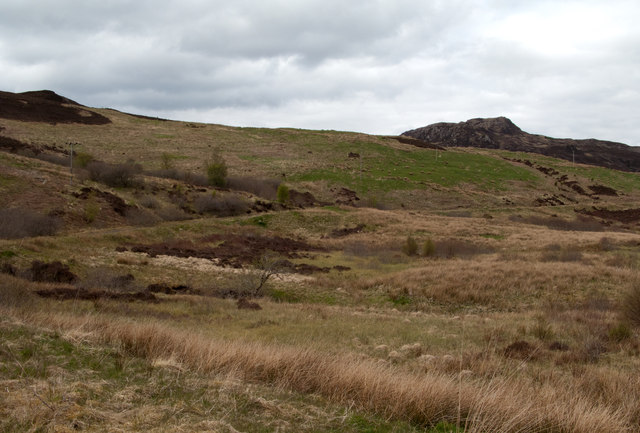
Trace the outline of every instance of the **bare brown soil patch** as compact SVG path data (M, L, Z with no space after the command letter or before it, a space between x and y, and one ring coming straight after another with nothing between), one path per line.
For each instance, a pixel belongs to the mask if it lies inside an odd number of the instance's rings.
M32 262L30 271L32 280L39 282L71 283L77 280L77 276L69 270L69 267L58 261L47 263L36 260Z
M357 195L356 191L354 191L343 187L338 189L331 189L335 196L335 203L341 205L355 206L357 201L360 201L360 199Z
M160 255L165 255L185 258L192 257L208 259L216 261L219 265L238 268L255 263L267 252L273 252L287 259L294 259L308 257L308 252L325 250L323 248L311 245L303 241L275 236L264 236L249 234L215 234L202 238L197 242L186 240L179 240L148 245L138 244L130 247L131 252L145 253L152 257ZM215 247L209 244L218 243ZM293 265L297 270L297 265Z
M553 168L543 166L526 159L521 159L503 158L506 160L522 164L537 170L546 176L555 178L555 185L559 190L572 191L580 195L597 199L596 195L615 196L619 196L618 191L605 185L596 184L588 186L589 192L582 187L577 181L569 179L567 175L562 174L557 170ZM540 206L545 206L564 205L563 201L558 196L554 195L550 197L543 197L536 200L536 204Z
M604 219L604 220L615 221L625 223L635 223L640 221L640 208L631 209L615 210L611 210L604 208L593 207L592 210L588 210L584 209L577 211L580 213Z
M117 195L91 187L84 187L78 192L73 194L73 196L82 200L86 200L92 196L99 198L107 202L118 215L124 216L127 211L131 206L127 205L125 201Z
M147 286L147 291L153 293L176 294L201 294L198 290L191 287L187 285L182 284L178 285L171 285L164 283L154 283Z
M597 184L593 185L589 185L588 188L595 194L599 195L614 196L619 196L618 191L612 188L602 185Z
M245 298L241 298L237 300L237 308L239 309L254 310L262 310L262 308L258 303L250 301Z

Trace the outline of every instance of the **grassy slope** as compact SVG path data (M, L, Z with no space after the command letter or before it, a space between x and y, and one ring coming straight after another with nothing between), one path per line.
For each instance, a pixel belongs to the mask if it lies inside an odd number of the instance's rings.
M167 154L178 169L203 172L204 163L214 149L218 149L227 161L232 176L243 175L284 179L298 189L307 189L324 199L332 200L331 186L344 186L356 190L362 198L396 207L401 204L409 208L436 208L477 205L502 206L504 197L524 206L533 204L532 189L537 191L536 196L558 192L541 173L526 166L505 161L502 156L514 157L514 154L470 149L452 149L441 152L401 144L392 139L348 132L252 128L234 128L225 126L142 119L109 110L99 110L113 120L112 124L101 126L36 124L2 120L5 134L24 141L65 147L70 140L80 143L76 150L90 153L96 157L111 162L122 162L131 159L149 169L160 168L163 154ZM627 193L636 192L640 183L637 175L602 169L570 167L567 163L534 155L525 157L555 167L562 166L562 172L570 174L586 186L592 179ZM348 158L350 151L359 154L362 158Z
M0 153L0 204L32 206L43 213L61 206L77 216L76 228L54 237L0 240L0 257L23 269L33 260L61 260L82 278L96 272L131 273L140 287L159 280L175 284L187 283L207 293L242 283L235 273L211 267L206 261L158 258L115 250L124 245L199 238L207 234L234 231L301 238L327 249L293 261L325 266L348 265L348 271L272 280L261 312L238 311L233 301L199 296L166 297L158 304L42 301L8 313L14 319L2 321L1 379L6 390L5 432L17 424L44 431L72 429L75 422L91 432L115 425L126 431L216 430L225 431L424 431L425 421L407 424L416 414L395 412L393 421L384 421L388 413L367 400L355 400L353 407L329 393L308 394L282 384L274 389L268 380L240 381L215 370L207 373L191 367L123 351L117 338L109 342L76 323L54 330L35 312L49 310L53 321L65 317L94 317L114 323L140 321L207 338L341 355L392 367L399 375L433 373L455 381L467 370L463 383L470 391L499 389L515 397L527 389L539 413L550 412L549 395L585 411L557 416L565 431L590 431L583 423L600 410L613 431L620 425L638 430L638 334L633 329L621 339L614 329L621 325L618 303L633 286L639 264L637 227L616 225L607 231L551 230L548 226L509 219L514 214L558 215L573 220L573 208L593 204L593 200L556 188L554 180L529 167L504 160L503 156L530 160L554 168L585 186L597 183L625 192L623 197L603 197L599 205L626 207L637 199L640 183L637 175L567 163L542 156L462 149L438 153L408 146L380 137L331 131L273 130L144 120L103 109L115 122L107 126L49 125L2 121L6 134L29 142L64 145L69 139L83 144L78 148L113 163L132 158L149 168L159 168L163 151L171 155L177 168L198 171L213 148L219 148L230 166L230 174L275 177L285 173L287 184L331 200L333 186L354 189L371 204L390 204L395 210L331 206L254 215L160 223L149 227L130 227L115 215L101 216L104 229L81 222L86 204L73 197L81 185L71 185L65 168L29 158ZM409 234L422 243L428 238L454 251L453 257L409 258L400 251ZM470 397L479 431L514 431L521 426L512 418L494 419L482 409L494 403ZM535 197L562 193L577 200L569 206L532 208ZM504 355L506 346L526 340L535 350L514 359ZM33 287L3 275L0 295L11 289L29 290ZM95 185L133 202L141 199L137 191ZM364 224L363 232L342 238L331 237L332 230ZM419 355L403 353L403 345L421 343ZM460 399L459 391L442 395L445 401ZM556 342L567 346L566 351L549 349ZM349 151L359 153L362 158L348 158Z

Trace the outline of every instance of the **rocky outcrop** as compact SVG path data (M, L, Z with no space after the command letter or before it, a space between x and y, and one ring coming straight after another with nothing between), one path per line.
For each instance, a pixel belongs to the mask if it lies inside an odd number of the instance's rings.
M438 123L405 132L401 135L444 147L474 147L538 153L583 164L595 165L625 171L640 172L640 151L636 148L620 143L592 139L578 140L553 138L524 132L509 119L505 117L479 118L457 123Z

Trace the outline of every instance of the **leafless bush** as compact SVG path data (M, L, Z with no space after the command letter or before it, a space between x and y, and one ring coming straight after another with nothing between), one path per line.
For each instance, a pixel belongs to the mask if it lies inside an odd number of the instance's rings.
M180 170L173 168L169 168L167 169L163 169L146 171L145 174L156 177L172 179L184 182L192 185L201 186L208 186L208 178L204 175Z
M60 220L55 217L42 215L28 209L14 208L0 209L0 238L9 239L38 236L47 236L54 235L60 227Z
M64 155L59 154L45 153L41 153L34 155L34 158L58 165L65 166L69 166L69 157Z
M243 191L248 192L256 196L271 200L275 200L277 195L277 191L280 184L280 181L276 179L263 179L251 177L227 177L227 187L233 190Z
M87 164L87 170L89 174L89 178L94 181L100 182L112 187L135 187L140 185L140 182L137 178L137 174L141 172L141 167L133 163L117 164L111 164L99 161L94 161Z
M207 194L197 197L194 201L194 207L197 212L213 214L219 216L231 216L246 213L250 208L250 204L243 198L234 194L215 195Z
M172 206L166 206L155 210L155 214L165 221L181 221L193 218L183 210L178 207Z

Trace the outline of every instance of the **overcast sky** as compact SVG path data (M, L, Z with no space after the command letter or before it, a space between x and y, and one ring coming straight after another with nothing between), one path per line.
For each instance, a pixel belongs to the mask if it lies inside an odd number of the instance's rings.
M87 105L175 119L243 126L289 127L348 130L391 135L439 121L459 122L474 117L508 116L525 131L559 137L583 138L592 137L640 145L640 0L561 1L529 0L164 0L1 0L0 5L0 90L19 91L49 89Z

